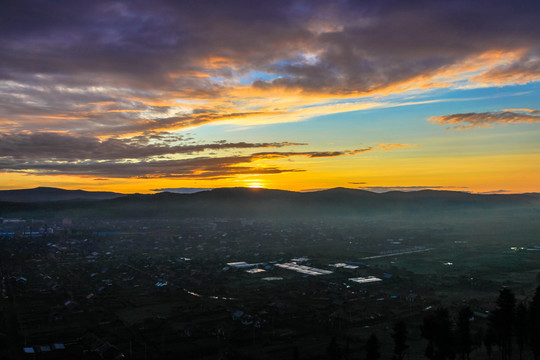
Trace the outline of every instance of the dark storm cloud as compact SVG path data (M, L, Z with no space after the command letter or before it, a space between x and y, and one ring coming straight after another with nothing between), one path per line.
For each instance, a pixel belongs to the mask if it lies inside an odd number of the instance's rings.
M316 38L316 48L321 52L317 62L311 63L296 61L286 62L272 69L285 76L271 81L260 81L254 85L262 87L272 86L298 87L305 90L341 94L376 91L422 76L431 76L469 58L491 51L516 51L524 49L540 49L537 39L540 34L540 22L536 21L540 4L530 2L517 5L513 2L497 2L491 3L456 1L451 2L433 1L402 2L394 1L358 2L356 6L350 3L340 11L349 10L349 15L356 14L357 20L344 21L342 29L320 33ZM532 73L534 66L520 69Z
M540 6L539 2L524 2L498 1L494 2L448 1L347 1L333 2L311 1L143 1L33 1L7 0L1 4L0 78L41 84L41 79L28 80L34 74L54 76L56 81L75 86L95 84L146 90L179 91L187 90L209 95L221 92L221 87L206 77L197 77L198 72L217 77L231 77L234 72L267 71L281 77L272 81L258 81L256 86L283 86L333 93L365 92L397 83L453 65L467 57L477 55L490 50L538 49L539 24L537 16ZM303 57L304 53L318 54L311 62Z
M199 61L217 57L241 59L247 64L268 57L271 52L289 42L288 50L309 36L309 32L293 22L294 10L289 14L287 3L253 2L157 1L150 3L142 1L109 2L101 1L14 1L6 0L0 9L3 35L0 45L3 49L2 74L9 79L31 73L73 75L69 80L71 84L84 83L121 83L129 87L144 88L176 89L179 81L187 81L181 77L177 80L169 75L175 72L196 71L200 66ZM227 76L227 68L216 71L215 76ZM198 90L207 91L207 83L203 82ZM272 56L277 59L281 54L277 52Z
M244 114L246 111L221 111L205 116L195 113L192 117L185 114L170 115L167 111L153 116L128 112L109 113L107 109L86 106L90 103L114 102L120 109L154 111L144 104L161 98L187 99L215 97L225 87L214 78L231 78L233 74L249 72L259 64L276 61L310 37L311 33L288 17L296 12L284 3L251 2L157 1L151 4L143 1L110 2L100 1L6 1L0 2L0 79L4 80L0 90L0 121L16 121L19 129L46 130L92 131L98 128L101 134L140 131L152 128L178 128L198 125ZM58 121L44 120L42 116L58 116Z
M536 110L523 109L525 111L503 111L495 112L473 113L464 113L454 114L432 117L427 120L442 125L448 125L455 129L468 129L478 127L489 127L495 124L528 123L540 123L540 116L536 115L540 112Z

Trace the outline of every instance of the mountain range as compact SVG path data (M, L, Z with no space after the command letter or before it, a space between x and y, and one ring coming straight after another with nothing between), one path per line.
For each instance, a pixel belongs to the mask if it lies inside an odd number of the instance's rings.
M363 190L344 188L337 188L313 192L300 192L265 189L233 188L221 188L189 194L163 192L155 194L125 194L110 192L93 192L78 190L66 190L54 188L34 188L36 189L0 191L0 216L20 215L28 213L47 214L60 213L66 216L139 218L218 217L275 217L279 218L325 216L355 216L373 214L388 214L433 216L438 213L457 214L471 210L483 212L500 209L515 211L532 211L538 214L540 210L540 194L535 193L523 194L476 194L452 191L424 190L409 192L394 191L383 193L376 193Z

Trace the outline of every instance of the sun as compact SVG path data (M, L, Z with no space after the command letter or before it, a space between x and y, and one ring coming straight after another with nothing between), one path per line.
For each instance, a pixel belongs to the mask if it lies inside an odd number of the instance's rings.
M264 188L264 184L262 181L258 180L251 180L247 182L246 183L246 187L256 189L260 188Z

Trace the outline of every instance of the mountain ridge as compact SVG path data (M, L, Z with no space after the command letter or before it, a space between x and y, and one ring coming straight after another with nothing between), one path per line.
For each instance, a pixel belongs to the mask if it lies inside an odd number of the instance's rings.
M35 187L37 188L6 190L0 190L0 201L5 202L20 202L24 203L39 202L61 201L72 200L106 200L118 197L125 196L126 194L112 192L77 190L70 190L53 187Z
M309 218L330 216L334 217L365 216L376 214L403 216L418 214L429 217L441 214L453 215L470 211L483 212L504 209L511 215L513 211L524 211L536 213L540 211L540 194L473 194L464 192L437 190L423 190L408 192L397 191L382 193L376 193L360 189L338 188L312 192L299 192L269 189L233 188L220 188L187 194L164 192L153 194L125 194L101 192L94 193L74 190L52 189L42 189L42 191L63 194L62 198L54 201L14 202L0 202L0 216L19 216L27 214L61 214L65 216L127 218L172 218L201 217L205 218L226 217L234 218L251 217L285 218L304 217ZM105 199L96 199L100 196L110 197ZM37 189L29 189L35 194ZM86 199L80 197L82 193Z
M168 197L188 197L192 196L201 197L265 197L273 195L281 197L286 196L329 198L336 198L350 196L365 196L375 198L393 197L408 198L424 198L445 196L445 197L468 198L480 197L489 198L504 198L521 197L540 198L540 193L495 194L473 193L463 191L426 189L410 191L404 191L394 190L386 192L377 192L361 189L338 187L314 191L297 191L274 189L238 187L229 187L217 188L191 193L180 193L164 191L151 194L107 192L103 191L71 190L53 187L37 187L28 189L0 190L0 202L49 202L69 200L109 200L117 198L144 197L142 198L155 197L159 198Z

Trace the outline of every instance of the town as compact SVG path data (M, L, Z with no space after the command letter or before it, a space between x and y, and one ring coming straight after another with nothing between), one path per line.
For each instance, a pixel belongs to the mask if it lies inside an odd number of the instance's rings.
M2 308L3 357L7 358L50 359L86 358L91 359L162 359L189 358L326 359L331 346L339 347L343 356L363 356L369 334L377 334L383 356L392 356L392 324L399 320L406 321L409 331L409 358L424 357L425 342L420 331L423 317L442 305L456 312L466 304L474 313L473 330L477 359L485 355L481 334L501 286L511 287L520 300L530 300L540 279L538 265L540 251L532 241L515 247L503 245L498 237L486 242L471 241L475 234L458 238L459 230L433 223L427 228L415 229L398 222L391 226L367 220L270 221L247 219L158 219L136 220L114 219L76 219L18 220L5 218L1 224Z

